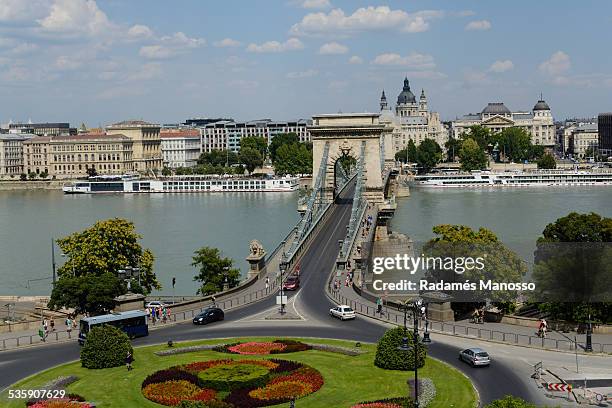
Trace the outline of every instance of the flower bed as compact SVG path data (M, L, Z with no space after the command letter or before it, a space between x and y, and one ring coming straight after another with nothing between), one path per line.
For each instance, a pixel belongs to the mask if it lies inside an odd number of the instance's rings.
M93 407L90 403L84 402L85 400L82 396L75 394L69 394L62 398L57 398L49 399L32 401L28 401L26 404L27 407L32 408L89 408Z
M149 400L168 406L176 406L185 401L201 401L222 402L242 408L263 407L283 403L306 396L320 389L325 381L317 370L301 363L284 360L261 360L247 359L237 360L225 359L197 362L173 367L151 374L142 382L142 393Z
M401 397L399 398L391 398L374 401L364 402L351 406L351 408L411 408L414 406L414 402L410 399L406 397Z
M271 342L255 342L235 343L219 346L214 348L215 351L234 354L249 355L257 355L280 354L290 353L304 351L312 349L311 346L301 342L293 340L275 340Z

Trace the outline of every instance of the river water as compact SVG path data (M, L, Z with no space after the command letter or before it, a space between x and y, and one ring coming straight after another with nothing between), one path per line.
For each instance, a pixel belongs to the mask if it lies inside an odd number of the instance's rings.
M297 221L297 193L264 193L125 195L97 195L69 196L57 191L14 191L0 193L0 295L48 294L50 290L51 262L50 242L52 237L60 237L85 228L100 219L119 217L134 221L137 230L143 237L142 244L156 255L155 270L164 288L160 293L171 294L171 278L177 276L176 294L193 295L197 288L192 279L197 271L191 265L191 257L196 249L205 246L218 247L243 270L247 270L248 245L251 239L258 239L269 252L282 240ZM604 187L560 187L480 190L446 189L413 189L410 197L399 199L396 215L392 222L392 229L407 234L416 242L423 242L433 237L431 226L445 223L466 225L476 228L483 226L492 230L509 246L526 259L530 258L537 238L547 224L572 211L593 212L612 217L612 189ZM60 265L62 260L57 249L56 258Z

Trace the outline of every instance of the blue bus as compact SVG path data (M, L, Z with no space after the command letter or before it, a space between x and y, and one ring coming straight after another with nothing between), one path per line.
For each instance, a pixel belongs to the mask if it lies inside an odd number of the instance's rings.
M81 319L78 340L79 344L82 346L85 342L87 334L92 327L94 327L106 324L114 326L125 332L130 338L143 337L148 335L147 314L143 311L136 310L132 311L128 311L97 316L89 317Z

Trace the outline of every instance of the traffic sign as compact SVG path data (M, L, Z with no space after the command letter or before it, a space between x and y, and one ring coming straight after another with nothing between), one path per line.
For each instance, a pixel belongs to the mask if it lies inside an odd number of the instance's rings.
M548 385L548 389L552 391L562 391L571 392L572 388L571 384L557 383L549 383Z
M279 305L286 305L287 303L287 296L285 295L281 297L282 296L278 295L276 297L276 304Z

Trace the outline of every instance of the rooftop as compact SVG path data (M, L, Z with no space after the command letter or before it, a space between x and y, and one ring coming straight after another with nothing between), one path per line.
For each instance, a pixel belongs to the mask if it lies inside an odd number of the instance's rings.
M483 114L511 114L512 112L505 106L503 102L495 102L493 103L488 103L488 104L482 111Z
M108 127L114 127L118 128L125 127L156 127L160 126L158 125L141 120L125 120L127 121L122 121L111 125Z

